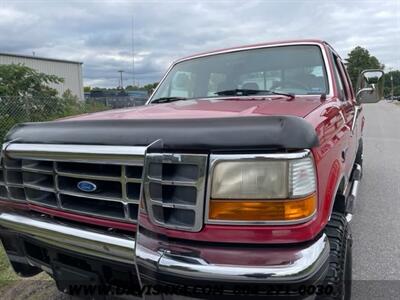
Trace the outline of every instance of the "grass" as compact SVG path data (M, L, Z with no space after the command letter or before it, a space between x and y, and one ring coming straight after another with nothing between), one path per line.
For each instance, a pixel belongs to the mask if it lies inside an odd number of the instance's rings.
M42 272L35 276L28 278L22 278L16 275L9 262L4 249L0 241L0 299L26 300L27 299L31 300L52 299L64 299L59 297L58 298L59 293L51 277L44 272Z
M6 287L14 283L20 279L15 273L10 265L10 264L7 257L3 247L1 243L0 244L0 290L2 290Z

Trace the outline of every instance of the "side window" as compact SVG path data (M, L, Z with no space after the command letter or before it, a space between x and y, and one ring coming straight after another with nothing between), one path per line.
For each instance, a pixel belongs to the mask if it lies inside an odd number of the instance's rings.
M179 71L174 76L170 87L169 96L174 97L184 97L188 98L193 97L193 87L192 82L194 82L194 74L189 72L185 72Z
M346 68L342 61L340 61L341 70L344 75L345 78L347 83L348 97L349 98L354 99L355 97L351 81L348 74L346 70Z
M337 91L338 89L340 99L344 101L348 99L348 96L344 78L342 73L340 70L339 62L338 58L334 55L333 56L334 64L334 68L335 78L338 86L337 87Z

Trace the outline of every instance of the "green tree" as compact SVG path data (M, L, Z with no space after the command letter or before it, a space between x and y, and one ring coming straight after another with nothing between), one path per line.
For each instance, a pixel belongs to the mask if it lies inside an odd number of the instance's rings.
M144 88L146 90L150 93L156 88L159 83L157 82L154 83L145 85Z
M130 85L127 85L125 89L125 90L129 91L138 90L143 90L143 88L135 85L134 86Z
M84 86L84 92L90 92L92 89L90 86Z
M353 87L356 88L357 79L361 71L367 69L383 69L384 65L380 63L376 57L371 55L367 49L357 46L352 50L348 53L348 57L345 59L347 68Z
M20 64L12 64L8 65L0 65L0 96L15 97L33 97L37 98L50 97L54 97L58 94L55 89L49 87L49 84L55 84L62 83L64 79L53 75L49 75L35 71L35 70Z
M384 84L384 93L385 97L387 97L391 96L392 90L392 79L393 81L393 95L396 96L400 95L400 71L398 70L394 70L396 71L391 71L387 73L385 73Z
M59 113L60 109L56 90L50 87L51 84L57 84L63 82L63 78L38 72L30 68L20 64L12 64L10 65L0 65L0 140L9 129L16 123L42 120L49 116Z
M159 82L155 82L155 83L146 84L146 85L140 87L135 85L136 86L128 85L125 89L128 91L132 91L137 90L146 91L150 93L151 92L157 87L158 83Z
M81 101L68 90L60 97L57 91L50 85L62 83L63 79L53 75L49 75L41 73L23 65L17 64L10 65L0 65L0 143L8 130L16 123L27 122L46 121L70 115L102 110L106 108L104 105L90 104Z

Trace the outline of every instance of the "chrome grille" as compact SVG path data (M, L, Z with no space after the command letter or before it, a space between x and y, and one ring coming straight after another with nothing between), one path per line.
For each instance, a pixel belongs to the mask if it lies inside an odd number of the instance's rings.
M1 196L10 200L19 202L26 201L26 196L24 188L22 183L21 161L17 160L14 160L4 157L3 156L1 165L3 177L1 181Z
M155 154L147 153L145 162L144 191L146 207L148 211L151 221L156 224L164 227L189 231L200 231L203 224L203 216L207 155L197 154Z
M71 212L131 222L136 222L141 189L144 155L145 151L144 147L77 145L44 145L22 144L10 144L4 147L2 167L0 173L4 178L0 177L0 196L13 201L26 202ZM97 190L93 192L85 192L78 188L78 183L82 181L89 181L97 186Z

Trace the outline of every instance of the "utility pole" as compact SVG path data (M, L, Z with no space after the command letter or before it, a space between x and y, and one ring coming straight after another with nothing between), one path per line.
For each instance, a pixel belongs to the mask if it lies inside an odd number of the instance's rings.
M393 102L394 98L394 93L393 80L393 76L392 69L394 68L389 68L390 77L391 83L391 99Z
M123 77L122 73L125 71L122 70L117 71L120 73L120 77L119 88L122 89L124 88L123 83Z
M390 74L391 86L391 99L393 102L394 98L394 94L393 79L393 73Z

